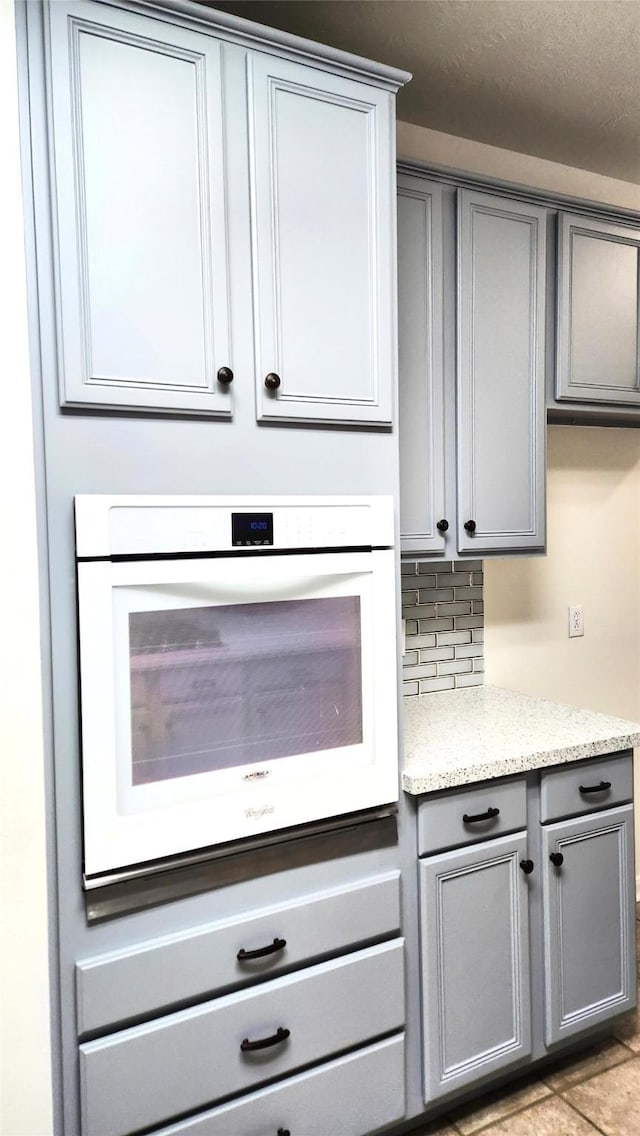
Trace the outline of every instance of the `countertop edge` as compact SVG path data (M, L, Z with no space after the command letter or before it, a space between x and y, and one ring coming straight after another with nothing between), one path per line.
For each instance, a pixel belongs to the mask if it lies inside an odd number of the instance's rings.
M530 753L461 765L456 768L434 769L433 773L402 771L401 783L404 793L415 796L502 777L531 772L553 766L628 750L640 745L640 733L628 733L534 753Z

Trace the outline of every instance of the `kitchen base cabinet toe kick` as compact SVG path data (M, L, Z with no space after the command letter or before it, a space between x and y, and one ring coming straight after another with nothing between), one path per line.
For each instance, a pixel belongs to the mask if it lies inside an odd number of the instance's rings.
M425 797L418 806L418 838L420 906L424 1104L428 1107L489 1084L507 1072L520 1073L609 1027L636 1003L632 752L626 752L516 777Z

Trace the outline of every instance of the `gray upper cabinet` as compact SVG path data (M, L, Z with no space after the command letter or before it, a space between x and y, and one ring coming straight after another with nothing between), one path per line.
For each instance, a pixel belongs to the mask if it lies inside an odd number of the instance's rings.
M53 137L57 271L60 392L63 406L107 406L231 415L231 391L216 379L219 368L232 367L227 289L229 267L225 201L221 62L221 45L214 38L90 0L70 4L63 1L48 5L51 125Z
M419 177L401 176L398 182L398 335L400 384L399 393L401 507L402 549L404 553L444 553L445 533L436 527L446 516L445 483L445 454L443 306L443 191L441 186Z
M252 158L253 270L256 315L257 401L259 418L391 424L395 367L394 300L394 193L391 179L393 112L391 95L356 81L320 72L303 65L257 53L248 60L250 80L250 134Z
M544 549L545 540L545 455L544 328L546 213L542 208L500 197L438 184L417 176L400 175L398 197L399 342L402 553L406 555L479 555Z
M281 58L278 44L266 44L245 22L239 35L224 24L194 30L162 10L133 11L91 0L59 0L48 5L48 62L61 404L232 416L234 386L248 412L260 419L391 425L395 377L395 229L393 112L400 72L369 78L364 64L341 74L339 62ZM234 374L234 359L251 360L244 344L254 343L254 373Z
M458 369L457 381L458 471L458 551L479 552L542 549L545 541L545 475L544 328L546 211L541 208L463 189L458 195Z
M579 403L606 404L640 409L639 314L639 270L640 230L560 212L558 219L558 323L555 398Z

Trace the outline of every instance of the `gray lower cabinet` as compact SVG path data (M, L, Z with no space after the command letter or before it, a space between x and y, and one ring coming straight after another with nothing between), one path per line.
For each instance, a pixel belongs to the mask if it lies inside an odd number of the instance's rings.
M545 391L544 387L546 210L492 194L462 189L404 173L398 179L399 393L402 553L414 556L450 556L544 549L545 540Z
M519 864L527 858L527 838L524 832L427 858L420 863L421 942L424 1057L424 1094L428 1103L527 1057L531 1051L527 880Z
M523 778L484 783L423 799L418 809L422 997L424 1101L428 1105L512 1067L526 1065L534 1053L537 1058L615 1018L636 1005L635 881L632 754L628 752L547 770L527 785ZM544 990L544 1022L532 1032L531 998ZM511 835L498 835L504 827L522 826ZM525 794L529 825L525 828Z
M633 808L631 804L543 827L543 892L544 900L546 1044L551 1045L634 1007L636 998Z
M76 968L81 1127L82 1136L129 1136L140 1131L187 1132L203 1136L256 1136L280 1130L322 1136L331 1131L358 1136L401 1119L405 1111L404 1033L404 941L400 936L400 873L392 871L293 899L281 904L79 961Z
M405 1047L404 1036L400 1035L375 1044L232 1102L207 1111L194 1118L156 1130L153 1136L275 1136L287 1133L294 1136L360 1136L396 1122L404 1114L404 1075Z
M240 404L263 420L391 424L395 382L394 271L395 260L393 111L395 90L409 76L352 59L316 59L309 44L270 42L265 31L204 11L196 25L159 6L110 5L99 0L57 0L45 4L59 366L61 405L231 417ZM236 356L247 359L246 342L254 342L254 372L237 373Z
M639 303L640 229L561 212L558 217L556 397L558 401L640 409Z

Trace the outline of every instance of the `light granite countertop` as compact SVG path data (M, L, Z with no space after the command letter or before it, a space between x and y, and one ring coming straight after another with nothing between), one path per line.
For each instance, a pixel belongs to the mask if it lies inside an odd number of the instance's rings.
M415 795L560 764L640 746L640 724L490 686L404 698L404 764L401 787L408 793Z

